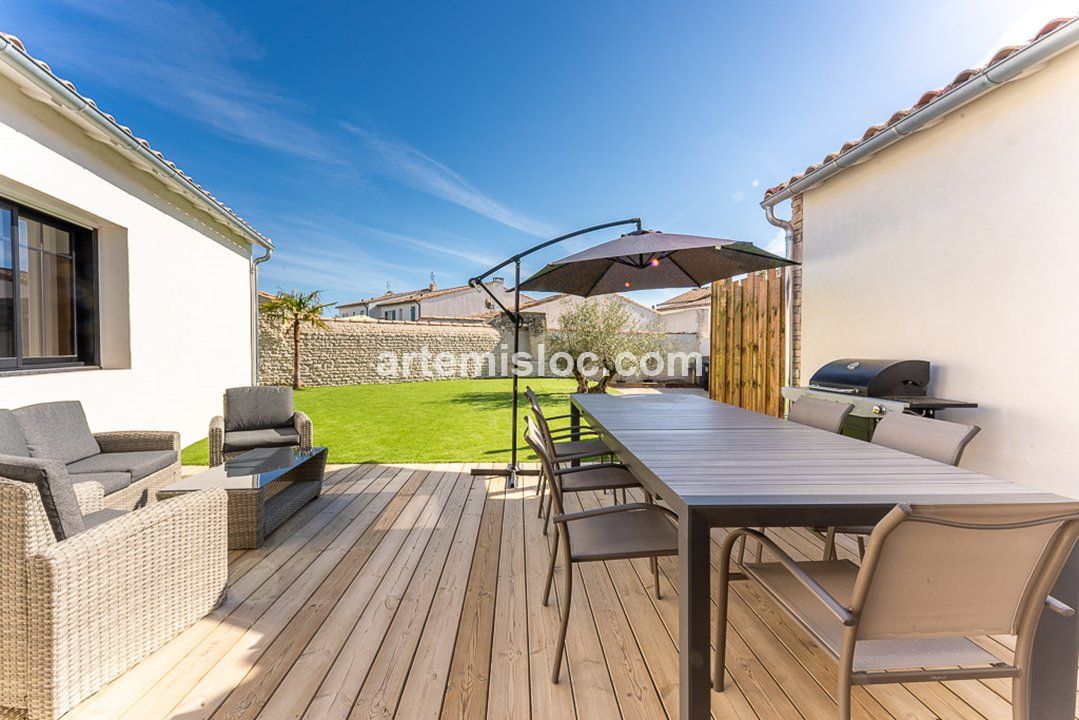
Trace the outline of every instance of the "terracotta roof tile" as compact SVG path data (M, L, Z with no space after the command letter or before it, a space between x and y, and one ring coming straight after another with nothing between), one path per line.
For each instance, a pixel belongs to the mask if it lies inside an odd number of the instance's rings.
M24 42L16 36L0 31L0 37L9 43L30 61L46 72L80 99L98 111L100 115L161 160L192 186L209 202L252 233L263 239L266 243L272 245L271 240L258 231L254 227L178 167L172 162L165 159L162 153L154 149L146 139L136 136L128 126L120 124L114 116L101 110L94 100L80 93L74 83L56 75L48 63L33 56L29 53Z
M924 92L911 107L896 111L886 122L872 126L858 139L850 140L843 144L839 151L828 154L822 162L811 165L802 172L781 183L767 189L764 195L764 200L783 191L792 184L800 180L903 119L912 112L928 105L993 66L1051 33L1063 25L1074 20L1079 16L1056 18L1045 25L1025 44L1008 46L998 50L984 66L962 70L950 83L941 88Z

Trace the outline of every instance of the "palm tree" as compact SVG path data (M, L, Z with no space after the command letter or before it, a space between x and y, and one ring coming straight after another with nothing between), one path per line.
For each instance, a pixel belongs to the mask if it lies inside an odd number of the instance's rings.
M323 309L335 305L335 303L320 304L321 291L302 292L294 290L290 292L279 290L275 296L261 305L260 312L269 319L292 329L294 350L293 377L293 389L302 388L300 365L301 351L301 330L303 325L309 325L326 330L327 326L322 316Z

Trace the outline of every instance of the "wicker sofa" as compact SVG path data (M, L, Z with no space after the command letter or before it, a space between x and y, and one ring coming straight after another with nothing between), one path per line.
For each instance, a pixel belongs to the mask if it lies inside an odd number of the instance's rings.
M0 555L3 565L0 575L0 708L0 717L25 717L31 720L54 720L212 610L223 596L227 575L227 493L219 488L199 491L128 512L105 508L101 494L77 494L64 465L58 461L0 455Z
M213 417L210 423L208 437L210 466L217 466L242 453L252 449L270 447L299 447L307 451L313 446L313 430L311 421L305 413L293 409L292 389L287 387L256 386L226 389L223 400L224 415Z
M91 433L81 404L75 400L37 404L13 410L0 410L0 455L56 460L64 464L83 508L100 507L122 510L132 510L155 501L157 490L178 480L181 474L179 433L169 431L122 431Z

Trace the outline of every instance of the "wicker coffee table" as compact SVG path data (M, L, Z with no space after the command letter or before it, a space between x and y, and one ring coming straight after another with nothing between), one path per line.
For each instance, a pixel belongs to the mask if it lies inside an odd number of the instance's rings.
M257 449L246 452L218 466L185 478L158 491L157 498L161 500L201 489L219 487L228 491L228 549L250 549L260 547L267 535L278 527L307 503L320 496L327 455L326 447L315 447L305 451L295 447Z

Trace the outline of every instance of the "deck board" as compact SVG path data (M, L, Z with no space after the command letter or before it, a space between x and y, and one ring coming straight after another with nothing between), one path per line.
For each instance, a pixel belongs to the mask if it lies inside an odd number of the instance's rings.
M540 604L550 551L532 488L504 491L501 479L470 476L466 465L369 465L340 468L328 475L323 496L303 509L260 549L230 554L230 591L223 605L74 709L66 718L368 718L678 718L676 560L660 561L662 599L653 596L651 571L646 560L589 564L576 568L566 659L558 685L549 681L564 584L559 563L549 607ZM834 717L835 663L757 588L738 582L731 592L727 691L713 694L713 717L742 720L821 719ZM991 680L855 688L854 717L866 720L948 717L989 720L1010 718L1010 681ZM820 557L824 542L810 531L786 528L769 532L780 546L797 557ZM587 493L569 500L568 510L592 508L611 503L610 495ZM1009 638L982 638L979 642L1005 659L1011 652ZM857 547L846 538L840 540L840 556L856 558Z

